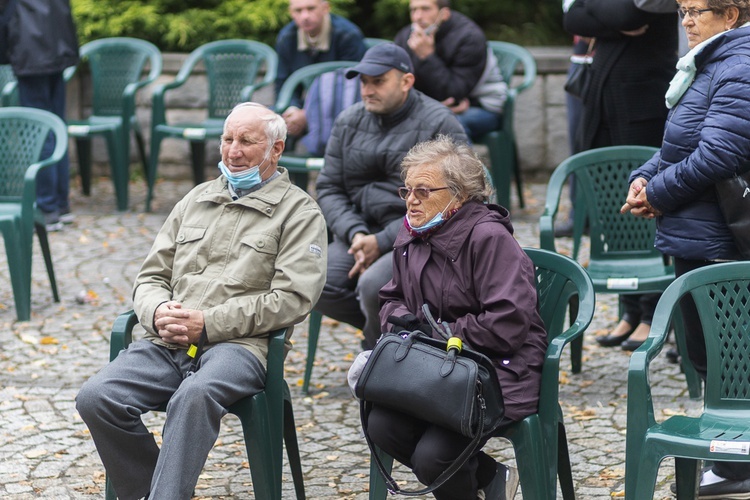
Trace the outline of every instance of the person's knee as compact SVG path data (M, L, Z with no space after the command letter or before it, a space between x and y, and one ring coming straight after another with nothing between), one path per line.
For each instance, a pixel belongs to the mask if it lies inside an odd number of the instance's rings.
M81 388L75 398L76 408L82 419L87 423L95 419L100 418L102 411L107 404L107 399L102 386L94 379L89 379Z

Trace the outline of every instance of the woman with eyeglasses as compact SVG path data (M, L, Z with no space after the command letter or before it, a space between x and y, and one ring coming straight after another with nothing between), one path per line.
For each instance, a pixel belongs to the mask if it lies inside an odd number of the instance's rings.
M676 276L680 276L692 270L719 262L741 259L740 254L718 206L714 184L746 171L750 166L750 0L681 0L679 4L679 14L688 39L689 52L678 61L676 73L666 93L666 106L670 109L661 148L651 160L630 175L631 184L622 211L641 217L656 218L657 228L655 244L660 251L674 258ZM750 498L750 462L714 462L713 467L703 472L698 498ZM688 296L681 303L689 358L705 380L707 370L706 349L702 329L692 297Z
M402 177L405 185L398 192L406 200L407 215L394 243L392 280L380 291L382 331L421 330L430 333L422 307L426 303L435 320L448 322L453 334L461 338L465 346L483 353L492 360L503 392L506 425L537 412L543 362L547 344L544 326L538 313L534 266L514 238L508 211L502 207L485 203L492 194L482 164L470 147L442 136L414 146L402 161ZM430 485L471 441L462 435L394 411L375 406L368 417L368 432L376 445L413 470L420 482ZM453 476L433 493L438 500L493 499L513 498L518 485L518 473L479 451Z

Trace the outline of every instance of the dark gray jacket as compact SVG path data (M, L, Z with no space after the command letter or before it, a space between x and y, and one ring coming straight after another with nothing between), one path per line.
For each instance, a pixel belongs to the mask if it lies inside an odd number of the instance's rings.
M326 149L325 164L318 178L316 187L319 203L329 227L336 237L348 244L355 233L375 234L381 254L390 252L406 211L405 202L397 195L397 189L404 184L400 177L400 162L412 146L420 142L434 138L439 134L449 135L458 140L467 141L463 128L447 107L412 88L405 104L391 115L379 115L366 111L362 102L347 108L337 118Z
M79 46L76 31L71 12L69 0L17 0L15 12L11 19L9 29L9 55L14 74L18 76L40 76L61 73L65 68L77 64L79 59Z

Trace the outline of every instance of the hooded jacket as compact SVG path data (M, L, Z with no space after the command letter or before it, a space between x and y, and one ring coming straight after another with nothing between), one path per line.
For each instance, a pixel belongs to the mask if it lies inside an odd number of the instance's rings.
M494 365L503 393L506 417L517 421L537 411L543 363L547 345L546 333L538 309L534 265L514 238L508 211L500 206L468 202L438 230L426 238L413 238L403 226L394 244L393 261L393 279L379 292L382 306L380 315L382 331L392 331L387 317L413 314L425 322L422 305L427 303L434 317L449 323L453 334L461 338L467 346L488 356Z
M440 134L446 134L459 141L468 141L462 127L448 108L412 88L405 103L396 111L388 115L375 114L366 110L362 101L343 111L336 119L326 150L325 164L316 182L317 198L330 229L337 238L349 244L355 233L375 234L381 255L390 251L406 211L405 204L396 191L402 186L400 163L409 150L417 143L434 138Z
M651 160L632 173L630 182L641 176L649 181L646 188L647 197L652 206L664 214L657 218L656 248L667 255L694 260L740 259L739 253L718 206L714 187L717 182L748 170L750 166L750 53L750 26L729 31L708 44L695 58L697 72L693 82L669 114L665 128L663 145Z
M69 0L17 0L16 9L9 25L9 58L15 75L19 77L50 75L60 73L67 67L77 65L79 58L78 41L70 7Z

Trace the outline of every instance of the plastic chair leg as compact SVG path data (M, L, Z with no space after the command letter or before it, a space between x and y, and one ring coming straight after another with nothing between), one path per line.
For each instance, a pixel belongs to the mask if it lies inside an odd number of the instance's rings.
M512 151L512 157L513 175L515 180L518 199L520 208L525 208L525 203L523 193L522 178L521 176L520 163L518 159L518 153L517 144L514 138L511 138L512 143L511 147Z
M17 223L12 221L8 221L3 223L1 227L3 234L11 282L16 310L17 319L20 321L28 321L30 318L30 296L31 274L30 260L31 258L31 248L26 248L22 249L23 244L20 229Z
M205 167L205 142L201 140L202 141L190 141L193 177L195 185L205 182L205 175L204 171Z
M295 489L296 496L297 500L305 500L304 480L301 466L301 462L295 424L292 404L288 386L285 383L284 390L284 440Z
M302 389L303 394L309 394L309 385L314 364L315 355L322 321L322 314L314 310L312 310L309 317L308 338L308 347L306 365Z
M86 137L76 137L76 144L79 168L79 174L81 178L82 191L84 195L89 196L91 192L91 139Z
M149 165L149 161L146 155L145 148L145 140L141 131L139 127L134 127L134 133L139 154L143 167L144 175L147 178L150 170Z
M153 191L156 179L159 159L160 145L163 139L163 135L155 130L152 130L152 134L150 148L150 160L148 166L148 172L146 177L147 185L147 192L145 209L146 213L151 211L151 203L153 196Z
M654 448L655 443L646 439L643 446L637 470L638 472L635 483L635 491L629 493L626 485L626 498L632 500L636 500L652 498L654 493L659 466L662 458Z
M571 368L572 373L577 374L581 372L582 365L583 335L570 342ZM577 296L575 296L570 299L569 308L569 318L576 318L578 313L579 305L579 300Z
M573 479L565 427L563 422L558 422L558 446L557 469L563 500L575 500L575 491Z
M129 161L127 144L121 144L121 130L116 130L106 134L106 138L111 168L111 172L116 198L117 210L124 211L128 208Z
M262 499L281 499L280 484L276 486L276 467L273 460L272 439L269 432L253 432L254 429L270 429L268 410L268 403L265 393L260 393L253 396L252 410L249 423L246 418L241 418L244 436L250 467L255 498Z
M117 497L108 475L105 478L105 500L117 500Z
M677 491L676 495L678 500L697 498L700 481L699 477L700 473L699 460L675 457L675 461L676 479Z
M53 266L46 228L41 224L35 224L35 228L43 255L47 272L51 285L53 297L55 302L60 302Z
M373 457L371 455L370 476L370 483L369 500L383 500L387 497L388 492L384 478L381 475L376 465ZM376 450L385 470L389 473L392 471L393 459L391 456L378 448Z

